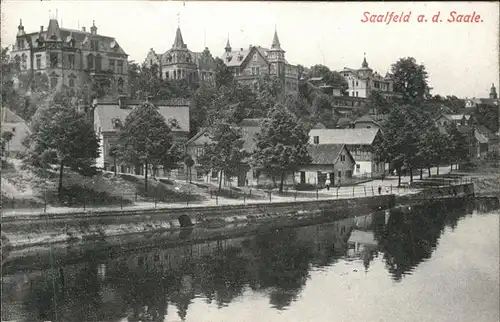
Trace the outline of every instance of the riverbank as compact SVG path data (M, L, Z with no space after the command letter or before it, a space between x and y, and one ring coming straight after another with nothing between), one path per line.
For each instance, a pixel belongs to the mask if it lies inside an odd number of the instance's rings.
M112 211L97 213L68 213L36 215L22 215L3 217L2 231L13 249L59 243L69 243L74 246L103 240L111 237L138 234L160 233L170 231L177 231L187 228L225 228L229 226L266 224L286 221L295 222L322 219L331 220L345 216L357 215L391 207L398 203L407 203L409 199L418 202L429 199L463 197L473 195L475 189L471 183L460 185L426 189L418 193L404 196L386 195L345 199L310 200L306 201L219 206L138 210L134 211Z

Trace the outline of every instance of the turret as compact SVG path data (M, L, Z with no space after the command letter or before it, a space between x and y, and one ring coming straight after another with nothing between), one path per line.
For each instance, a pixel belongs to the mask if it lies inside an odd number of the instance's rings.
M489 95L490 99L496 99L498 98L495 86L494 87L494 83L492 83L492 86L490 90L490 94Z
M95 25L95 21L93 21L93 24L90 29L91 30L91 34L93 35L97 35L97 27Z

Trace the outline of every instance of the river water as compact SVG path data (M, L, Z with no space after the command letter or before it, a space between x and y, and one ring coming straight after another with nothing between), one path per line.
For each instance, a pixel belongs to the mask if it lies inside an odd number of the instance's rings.
M163 247L95 258L91 256L71 264L61 264L45 267L16 269L13 265L4 268L2 278L2 321L207 321L357 321L361 322L382 321L443 321L499 322L499 213L497 201L457 201L391 209L387 211L310 226L278 229L244 237L171 247L167 244Z

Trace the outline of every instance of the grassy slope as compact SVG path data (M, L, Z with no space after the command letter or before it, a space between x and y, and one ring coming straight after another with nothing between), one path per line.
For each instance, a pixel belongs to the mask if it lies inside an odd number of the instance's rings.
M120 199L127 202L144 201L154 202L154 200L166 202L185 202L188 198L190 202L199 202L209 199L217 189L215 185L208 183L189 183L184 181L164 179L154 180L148 180L148 192L144 192L144 177L140 176L119 174L115 177L113 173L104 172L92 177L85 177L65 168L62 186L70 192L71 198L66 201L65 206L80 204L84 202L88 205L95 204L104 204L119 203ZM13 203L18 208L29 208L43 205L45 196L47 196L48 205L59 206L56 194L58 182L58 172L54 170L50 172L47 179L37 175L34 170L24 166L20 160L14 159L9 159L10 167L2 169L2 178L1 191L5 208L11 208ZM249 189L233 187L230 189L225 187L219 196L223 198L238 198L242 200L244 193L248 199ZM267 198L264 192L252 188L252 198Z

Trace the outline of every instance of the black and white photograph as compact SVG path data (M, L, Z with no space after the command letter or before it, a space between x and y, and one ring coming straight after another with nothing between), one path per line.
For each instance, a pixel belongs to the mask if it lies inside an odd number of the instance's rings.
M92 0L6 0L1 2L1 153L1 321L228 322L500 322L500 2L380 2Z

